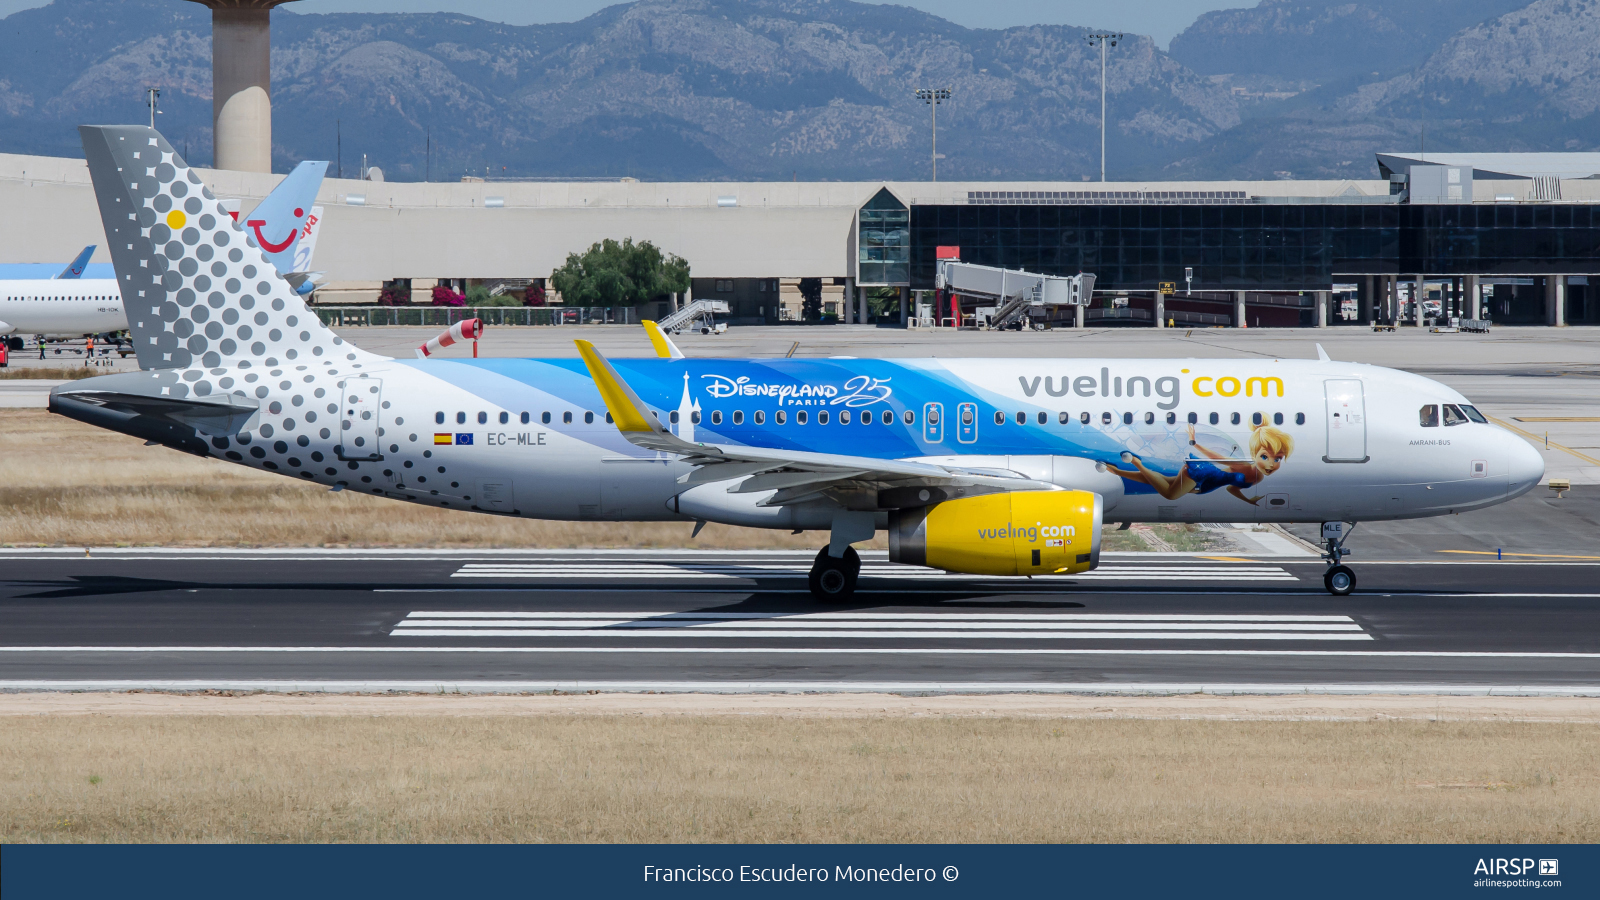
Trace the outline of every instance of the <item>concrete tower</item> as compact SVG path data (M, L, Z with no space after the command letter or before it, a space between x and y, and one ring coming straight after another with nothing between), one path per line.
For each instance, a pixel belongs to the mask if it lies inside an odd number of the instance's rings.
M290 0L193 0L211 8L213 17L213 111L215 167L219 169L269 173L271 169L270 32L269 18L271 9Z

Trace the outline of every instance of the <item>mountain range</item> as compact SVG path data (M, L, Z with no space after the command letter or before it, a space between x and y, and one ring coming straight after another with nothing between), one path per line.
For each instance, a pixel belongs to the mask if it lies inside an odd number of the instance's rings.
M455 180L463 176L631 176L643 179L918 179L930 172L931 109L915 97L916 88L949 88L953 96L938 108L939 177L949 180L1099 178L1100 52L1086 40L1092 29L1064 26L968 29L911 8L836 0L639 0L566 24L511 26L454 14L295 14L291 5L273 13L274 167L283 172L301 158L328 158L353 177L363 158L397 180ZM1206 13L1163 50L1147 37L1130 34L1108 50L1108 168L1111 179L1373 178L1376 152L1425 145L1436 150L1600 150L1600 0L1264 0L1257 7ZM203 6L179 0L59 0L0 19L0 151L79 157L77 123L147 121L144 88L161 88L159 127L199 165L211 161L210 14Z

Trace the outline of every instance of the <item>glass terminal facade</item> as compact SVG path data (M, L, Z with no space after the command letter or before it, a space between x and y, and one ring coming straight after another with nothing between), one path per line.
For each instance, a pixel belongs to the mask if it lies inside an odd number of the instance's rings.
M865 285L904 285L908 283L910 263L910 238L909 213L906 207L886 189L881 189L858 212L858 283Z
M1193 268L1195 291L1327 291L1337 281L1360 275L1533 276L1548 274L1600 274L1600 205L1515 203L1442 205L1240 203L1230 198L1211 203L1043 205L1039 200L1015 201L975 198L966 205L917 205L909 210L909 278L898 281L920 291L934 288L936 247L957 246L964 261L1058 275L1094 272L1098 291L1155 291L1162 282L1184 283L1185 268ZM888 250L891 229L874 217L876 244L867 243L868 210L888 193L882 190L861 212L861 283L896 283L892 270L882 269L882 280L868 278L869 250Z

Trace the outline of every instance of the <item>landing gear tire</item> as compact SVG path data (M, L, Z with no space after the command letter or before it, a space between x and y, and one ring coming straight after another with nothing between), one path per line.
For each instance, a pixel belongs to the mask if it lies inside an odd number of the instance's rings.
M843 557L835 558L829 555L828 548L824 547L819 551L809 575L809 587L812 594L819 599L827 601L841 601L849 599L855 591L861 563L858 553L852 548L847 548Z
M1329 593L1336 596L1347 596L1353 591L1356 584L1356 575L1349 567L1342 565L1337 565L1328 569L1324 575L1325 586Z

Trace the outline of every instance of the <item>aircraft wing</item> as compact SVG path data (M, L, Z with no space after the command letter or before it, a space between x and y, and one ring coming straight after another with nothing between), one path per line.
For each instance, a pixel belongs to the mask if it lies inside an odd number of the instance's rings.
M966 468L911 461L723 444L686 441L672 434L590 342L577 340L576 345L621 435L638 447L676 455L697 468L679 480L689 485L745 478L734 493L777 491L764 505L779 505L810 499L828 491L878 491L880 505L921 505L948 497L957 489L978 488L993 490L1060 490L1057 484L1032 480L1004 470Z

